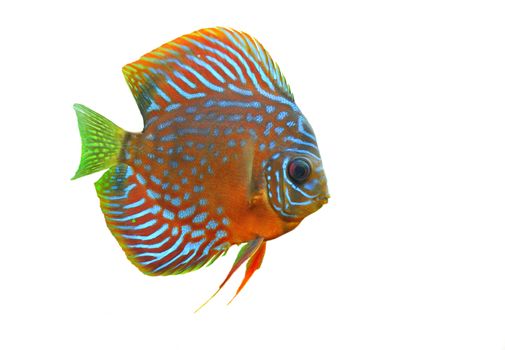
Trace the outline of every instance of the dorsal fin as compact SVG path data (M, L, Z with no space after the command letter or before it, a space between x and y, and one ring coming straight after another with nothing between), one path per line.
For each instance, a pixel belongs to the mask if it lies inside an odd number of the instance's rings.
M188 100L198 99L218 93L230 92L245 96L256 94L275 96L282 100L295 101L287 83L278 66L259 42L248 34L228 28L217 27L200 30L180 37L144 55L138 60L123 67L123 73L144 118L144 124L154 115L164 110L169 111L177 108Z

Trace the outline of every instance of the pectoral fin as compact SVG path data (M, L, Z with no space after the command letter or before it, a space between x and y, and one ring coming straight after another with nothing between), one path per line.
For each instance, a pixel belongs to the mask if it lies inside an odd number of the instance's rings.
M260 267L265 251L266 243L262 237L259 237L246 243L240 250L232 267L228 274L215 293L194 312L199 311L203 307L218 293L231 277L236 270L246 261L248 260L247 269L243 280L232 300L234 299L245 285L254 272Z

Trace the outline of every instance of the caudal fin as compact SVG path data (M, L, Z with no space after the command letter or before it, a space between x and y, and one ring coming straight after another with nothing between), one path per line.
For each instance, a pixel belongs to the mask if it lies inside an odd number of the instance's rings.
M103 116L80 104L75 104L73 107L77 115L82 144L81 158L78 170L71 180L102 170L107 169L116 164L117 164L123 142L126 132Z

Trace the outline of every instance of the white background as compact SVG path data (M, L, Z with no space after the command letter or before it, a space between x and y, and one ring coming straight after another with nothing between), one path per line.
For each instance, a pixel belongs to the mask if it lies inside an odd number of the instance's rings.
M505 13L502 1L272 1L189 1L72 1L4 1L0 7L1 52L0 57L1 134L0 349L292 349L496 349L505 350ZM332 197L329 204L303 222L295 231L269 243L264 264L233 304L225 306L240 281L242 272L199 314L192 311L213 292L228 271L237 253L236 247L209 268L181 276L153 278L142 275L129 263L105 225L93 186L100 174L70 182L80 158L80 141L72 103L84 103L130 131L140 130L143 122L121 73L121 67L165 42L197 29L216 25L236 27L257 37L280 65L301 108L317 134Z

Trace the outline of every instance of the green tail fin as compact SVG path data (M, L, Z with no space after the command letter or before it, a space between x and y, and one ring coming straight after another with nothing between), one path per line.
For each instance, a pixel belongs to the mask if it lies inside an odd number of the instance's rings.
M78 124L81 137L82 145L81 159L78 170L72 179L76 179L83 176L102 170L107 169L116 164L117 164L123 142L126 132L103 116L80 104L75 104L73 107L76 112L78 120Z

